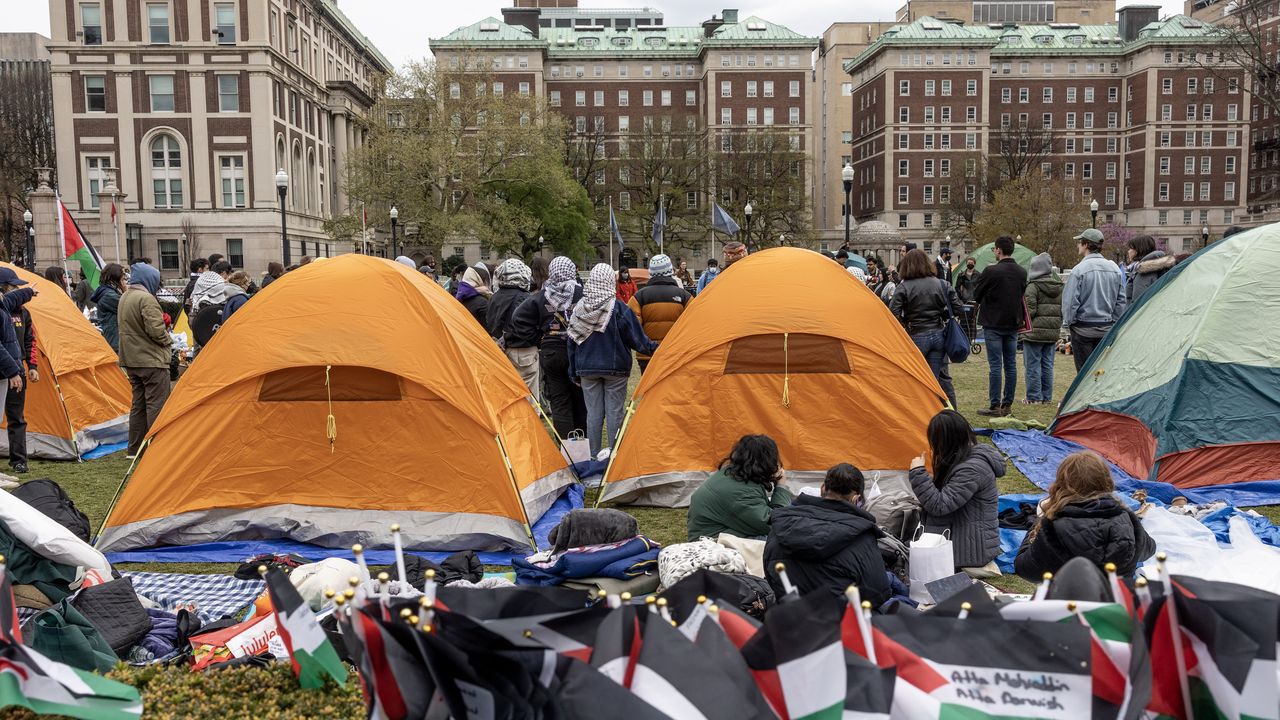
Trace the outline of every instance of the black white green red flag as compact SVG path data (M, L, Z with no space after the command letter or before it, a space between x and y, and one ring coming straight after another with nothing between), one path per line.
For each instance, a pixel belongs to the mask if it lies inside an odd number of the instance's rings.
M285 574L273 567L267 574L266 581L273 609L276 616L278 631L289 653L293 669L302 688L318 688L323 686L327 675L340 685L345 683L348 672L320 625L315 615Z
M85 235L81 231L59 196L57 202L59 212L58 219L59 234L66 261L78 263L79 267L84 273L92 288L98 288L100 272L105 265L101 257Z

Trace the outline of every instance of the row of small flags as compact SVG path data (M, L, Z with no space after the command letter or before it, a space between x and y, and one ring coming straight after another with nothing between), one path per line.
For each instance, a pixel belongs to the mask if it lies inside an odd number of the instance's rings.
M1280 639L1280 596L1247 587L1166 574L1160 561L1161 582L1125 584L1109 569L1116 602L1096 603L1045 599L1048 576L1033 600L996 606L980 586L972 586L924 614L874 615L852 586L840 599L824 593L786 596L761 622L714 597L724 586L717 574L702 570L645 602L602 592L587 605L581 592L560 588L458 589L438 586L429 570L423 589L409 588L399 562L398 580L368 578L364 564L345 592L327 591L345 654L357 668L370 719L409 718L598 718L602 712L633 720L804 720L941 719L974 720L1121 718L1268 720L1280 718L1277 644ZM23 644L9 581L0 563L0 704L94 720L137 718L143 707L136 688L54 662ZM285 574L262 567L281 637L303 688L346 682L348 671L318 620Z

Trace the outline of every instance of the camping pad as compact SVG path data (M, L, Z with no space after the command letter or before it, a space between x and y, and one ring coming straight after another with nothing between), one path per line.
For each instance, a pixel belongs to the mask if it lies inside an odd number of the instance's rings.
M1233 505L1246 507L1280 504L1280 480L1216 485L1197 488L1180 488L1166 483L1135 479L1112 464L1108 463L1118 490L1124 494L1146 489L1150 498L1169 504L1175 497L1186 497L1190 503L1200 504L1223 500ZM1015 431L997 430L992 435L992 440L1036 486L1046 490L1052 482L1058 466L1067 455L1086 449L1078 444L1036 431Z
M270 553L295 553L313 561L331 557L354 558L349 548L326 548L286 539L269 540L212 542L181 546L171 546L107 553L108 560L113 563L140 562L154 563L177 562L241 562L256 555ZM570 510L583 507L584 488L574 483L561 496L533 526L534 535L539 548L549 547L548 534ZM525 552L482 552L477 554L482 563L488 565L509 566L513 556L525 557ZM369 549L364 552L365 561L372 565L389 565L395 562L394 550ZM427 552L409 551L414 554L439 563L454 552Z

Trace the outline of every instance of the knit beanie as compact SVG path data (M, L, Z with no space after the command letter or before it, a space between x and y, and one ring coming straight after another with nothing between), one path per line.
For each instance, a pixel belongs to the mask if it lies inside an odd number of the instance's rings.
M670 257L664 254L658 254L650 259L649 265L649 269L651 277L673 276L674 272L674 267Z

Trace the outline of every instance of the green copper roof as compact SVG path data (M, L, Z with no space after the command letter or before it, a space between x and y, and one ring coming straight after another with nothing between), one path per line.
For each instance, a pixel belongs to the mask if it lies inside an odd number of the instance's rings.
M509 25L494 17L489 17L472 24L461 27L441 38L429 40L430 46L489 46L508 47L512 46L537 47L545 45L545 41L535 37L526 27Z
M699 55L704 41L702 29L690 27L668 27L661 29L601 29L591 30L568 28L542 28L541 36L547 43L548 57L555 58L567 57L631 55L649 57L684 57L693 58Z
M805 36L786 27L760 18L755 15L735 23L726 24L717 29L707 41L707 45L740 45L744 44L795 45L814 47L818 46L818 38Z
M394 70L394 66L377 48L367 36L360 32L353 22L340 10L335 0L324 0L322 6L326 12L370 55L383 65L382 71L387 72Z
M946 46L989 47L993 56L1073 55L1092 56L1125 54L1148 44L1169 41L1217 42L1223 30L1180 14L1144 26L1135 40L1127 43L1121 38L1117 24L1081 25L1072 23L1011 25L983 24L964 25L926 17L911 23L892 27L856 57L845 63L844 70L849 72L881 51L897 47Z

